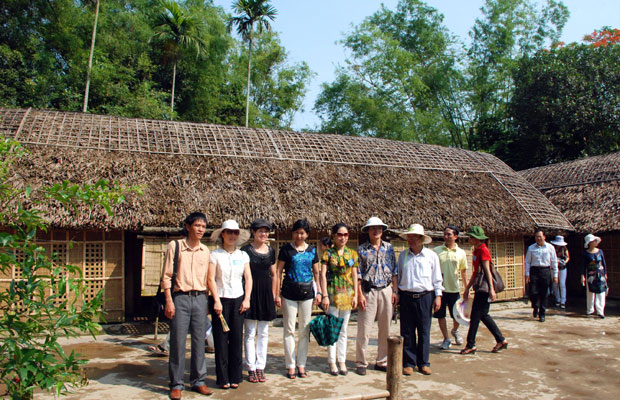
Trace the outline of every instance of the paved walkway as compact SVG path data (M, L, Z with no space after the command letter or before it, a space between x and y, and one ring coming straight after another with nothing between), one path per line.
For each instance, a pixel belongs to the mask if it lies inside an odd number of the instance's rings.
M587 317L582 313L583 307L550 311L546 323L540 323L532 318L530 308L522 302L493 304L491 313L509 342L509 349L496 355L490 352L494 344L491 336L483 325L479 331L477 345L479 350L475 355L463 356L458 353L459 347L442 352L437 348L443 339L435 322L432 329L431 376L424 376L417 373L410 377L403 377L403 398L462 399L545 399L580 398L617 399L620 386L620 321L616 306L608 308L606 319ZM67 342L67 347L85 354L91 360L87 367L89 385L65 398L73 399L166 399L168 392L167 359L152 356L145 348L154 342L152 335L115 335L105 334L94 339L85 337ZM283 361L282 330L278 327L271 327L269 354L266 371L268 382L263 384L242 383L239 389L227 391L216 389L212 399L286 399L293 400L341 397L385 389L385 373L371 370L363 377L354 373L356 324L352 322L349 326L348 366L350 373L346 376L331 377L327 372L326 350L311 340L307 370L310 374L307 379L288 380L284 375ZM208 386L215 387L214 356L207 354ZM186 390L183 399L199 399L203 396ZM370 356L375 355L376 343L371 342ZM54 398L47 394L36 394L37 399ZM398 334L398 324L392 324L392 332Z

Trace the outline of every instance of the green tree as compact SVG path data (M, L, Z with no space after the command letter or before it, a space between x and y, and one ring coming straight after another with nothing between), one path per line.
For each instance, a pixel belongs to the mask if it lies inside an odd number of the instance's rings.
M161 0L160 3L162 10L156 18L153 37L162 42L166 61L173 64L171 97L170 108L170 118L173 119L174 115L174 97L175 91L177 63L184 49L192 49L195 53L197 57L203 56L206 52L207 45L203 38L203 23L198 18L182 9L176 1L172 0Z
M72 208L75 213L80 204L87 204L90 208L102 206L111 214L114 205L123 201L125 189L133 190L138 188L118 188L104 180L80 186L66 182L34 190L28 186L24 187L14 175L12 165L27 154L18 143L0 137L0 225L3 229L0 233L0 276L12 276L12 269L19 271L19 277L0 289L0 351L3 355L0 359L0 379L12 399L31 399L35 389L39 388L59 395L65 393L70 387L84 384L81 366L88 361L72 351L69 355L64 351L59 342L60 337L74 337L86 332L94 336L100 328L96 321L101 315L101 291L89 302L80 301L87 288L87 282L82 279L80 269L74 266L60 264L54 254L47 254L44 248L36 244L37 232L49 228L44 214L37 210L37 205L52 202L57 205Z
M515 89L510 106L510 113L514 122L515 131L504 140L497 154L515 169L522 169L620 150L620 118L620 69L620 45L601 46L580 44L572 44L565 47L553 50L543 50L521 59L514 74Z
M511 125L508 107L514 88L513 73L519 59L556 44L569 15L567 8L558 0L544 0L538 8L531 0L487 0L482 8L482 17L477 19L470 32L471 44L467 51L468 64L466 68L468 116L470 131L470 148L494 152L495 145L502 142L502 137L510 133Z
M463 146L466 141L463 137L464 121L460 112L462 76L459 66L456 41L443 25L443 16L433 8L418 0L400 0L395 11L383 7L373 15L367 18L348 35L342 42L351 55L337 72L335 82L325 85L315 104L315 108L322 121L321 130L352 135L361 135Z
M246 94L246 109L245 126L248 127L249 121L250 88L251 78L251 69L252 49L254 30L254 24L258 33L264 30L270 30L271 26L269 20L273 21L278 11L270 4L268 0L236 0L233 4L233 9L238 15L232 18L229 27L237 26L237 33L243 37L248 43L247 85Z

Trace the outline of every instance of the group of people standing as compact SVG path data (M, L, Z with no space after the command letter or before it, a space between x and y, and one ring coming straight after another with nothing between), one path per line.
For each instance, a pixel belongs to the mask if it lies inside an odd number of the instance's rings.
M369 365L367 349L374 320L378 322L378 347L373 369L383 371L387 370L387 340L394 307L400 305L400 332L404 339L403 358L403 374L411 375L416 367L421 374L430 375L430 329L433 316L438 319L444 339L440 348L448 349L451 345L446 322L446 307L454 320L451 333L458 345L464 343L452 311L461 293L459 278L463 281L465 301L478 273L488 282L485 290L474 286L474 297L466 344L460 354L473 354L476 350L476 336L479 323L483 321L497 342L491 351L498 352L508 347L508 343L489 314L490 302L496 298L491 272L491 256L483 229L475 225L468 232L473 248L471 279L466 279L467 263L465 253L457 244L459 230L451 225L444 230L444 244L432 250L424 246L432 242L420 224L414 224L399 235L409 244L396 261L393 246L382 238L388 226L376 217L371 217L361 229L369 238L355 250L348 247L349 229L343 222L332 226L332 236L321 241L319 249L306 242L311 228L306 220L297 220L291 228L292 240L281 247L276 258L275 250L266 243L273 225L264 219L253 220L249 232L240 228L236 221L228 220L212 233L211 240L219 245L213 252L200 242L206 230L206 215L192 212L185 220L184 239L170 242L167 249L161 286L166 298L165 315L171 319L169 361L170 399L180 399L184 388L185 343L187 334L191 333L191 360L190 383L193 390L205 395L213 393L205 383L206 369L204 351L207 310L211 314L217 384L221 389L236 389L243 379L242 370L245 361L249 382L265 382L269 324L276 316L276 306L282 309L286 376L291 379L308 377L306 365L313 305L319 305L327 313L342 319L343 323L337 341L328 348L328 372L333 375L346 375L347 328L351 312L357 308L356 372L364 376ZM537 265L531 261L525 265L527 278ZM589 253L595 262L599 253L593 250ZM544 303L538 302L538 310L544 315ZM295 329L299 331L297 347L295 341Z

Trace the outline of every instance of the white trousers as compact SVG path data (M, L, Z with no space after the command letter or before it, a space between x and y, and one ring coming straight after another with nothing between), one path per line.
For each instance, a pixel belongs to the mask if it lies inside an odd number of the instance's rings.
M245 355L246 363L248 370L253 371L257 369L261 370L265 370L268 344L268 339L269 321L262 321L246 319L244 321L244 335Z
M335 307L330 306L328 310L328 314L344 319L343 323L337 342L332 345L328 346L328 363L342 362L346 361L347 333L347 328L349 320L351 314L351 310L340 310Z
M556 303L566 304L566 288L567 268L558 271L558 284L553 283L554 292L556 300Z
M606 298L606 292L600 293L594 293L590 292L586 281L587 299L587 313L592 314L596 307L596 313L599 315L604 315L604 311Z
M282 298L283 326L283 336L286 368L293 368L298 367L305 368L307 357L310 330L309 325L312 313L312 307L313 299L302 301L295 301ZM297 318L299 327L297 358L295 355L295 327Z

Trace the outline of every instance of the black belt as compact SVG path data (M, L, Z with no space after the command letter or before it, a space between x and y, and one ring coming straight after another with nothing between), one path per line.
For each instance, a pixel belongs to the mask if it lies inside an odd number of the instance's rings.
M390 285L379 286L375 286L371 284L370 287L372 289L378 290L382 290L388 287Z
M422 297L428 294L433 292L434 291L415 292L400 290L399 293L400 295L404 295L410 297L414 299L417 299Z
M531 266L531 268L550 268L550 266Z
M198 297L198 296L206 294L206 291L199 291L194 290L190 291L178 291L174 294L185 295L192 297Z

